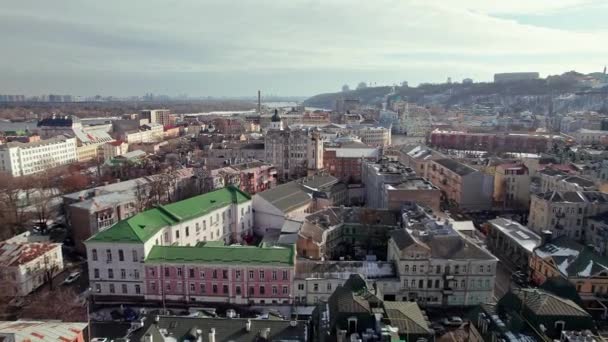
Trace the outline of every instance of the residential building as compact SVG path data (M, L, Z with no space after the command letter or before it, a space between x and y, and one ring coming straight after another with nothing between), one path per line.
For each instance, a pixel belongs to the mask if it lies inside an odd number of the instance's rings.
M608 135L608 131L600 130L593 130L582 128L572 133L572 135L578 144L585 145L605 145Z
M230 317L207 317L167 316L159 315L157 316L148 316L144 322L142 328L134 330L125 336L120 336L126 340L137 342L162 341L174 339L180 341L201 341L218 342L231 341L248 342L271 341L309 341L310 328L305 320L262 319ZM101 333L97 337L106 339L107 334ZM98 329L103 332L111 333L110 329ZM94 326L100 323L93 323Z
M599 302L605 301L604 297L608 294L608 259L595 252L592 247L580 244L566 236L562 236L555 238L546 238L543 245L535 249L529 262L530 276L532 281L539 286L554 277L565 279L575 287L586 308L596 308L591 311L597 311ZM600 305L601 316L605 318L608 313L605 305Z
M144 298L144 261L154 246L195 246L200 242L220 240L227 242L241 242L252 233L253 221L250 196L234 187L229 187L144 211L121 221L89 238L85 243L86 248L90 283L97 296L111 296Z
M76 139L60 135L54 138L28 143L13 142L0 145L0 170L16 177L33 174L55 167L72 163L77 161L77 155L76 150L77 146Z
M403 215L403 228L392 231L388 244L387 260L394 262L397 275L396 281L378 281L385 298L389 295L396 300L415 301L424 306L470 306L488 302L493 297L497 258L472 240L458 233L448 221L440 222L426 213L422 213L418 210L406 210Z
M430 133L430 145L434 147L448 149L499 152L536 153L548 152L552 149L555 142L564 142L564 136L535 133L477 133L458 131L448 131L436 129Z
M530 177L528 169L524 164L518 163L509 163L505 164L500 164L495 167L494 178L494 182L493 199L495 204L504 208L516 209L521 208L528 209L530 200Z
M213 119L213 124L216 128L218 133L227 134L240 134L245 133L246 130L244 124L243 120L236 118L221 117Z
M171 139L178 138L180 135L180 126L166 125L163 128L163 139L168 140L166 139Z
M242 304L291 304L293 299L293 284L295 261L295 251L293 247L237 246L225 246L222 241L199 243L195 246L153 246L145 260L145 296L146 300L188 302L212 302Z
M380 150L377 148L370 147L353 137L341 137L330 143L328 142L324 143L323 162L323 167L328 173L344 182L351 183L357 183L361 182L361 166L362 160L376 161L379 158Z
M360 138L363 143L369 146L376 147L383 147L391 145L391 130L383 127L362 127L353 131L354 135L355 134Z
M63 271L64 266L61 245L62 244L34 242L0 242L0 296L18 297L22 297L27 295Z
M491 209L494 184L493 176L484 173L468 165L459 162L454 159L446 159L431 160L428 170L429 180L441 190L444 199L448 201L451 206L455 206L462 211L478 211Z
M258 235L264 236L267 231L272 230L280 229L283 225L286 219L300 219L311 213L330 206L339 206L345 204L347 200L347 188L345 184L340 182L335 177L321 174L302 178L291 182L279 185L272 189L260 192L253 196L253 205L255 221L255 225Z
M228 142L213 143L209 144L203 151L203 156L205 159L205 166L209 169L214 169L224 167L227 165L238 164L255 161L265 161L265 145L263 141L244 142L238 141L226 141ZM199 142L201 138L199 135Z
M86 341L84 334L87 327L87 323L68 322L64 322L53 320L45 321L23 320L15 321L0 321L0 340L8 342L24 342L36 340L43 341L83 342Z
M428 166L431 160L445 158L446 156L432 149L422 145L417 145L413 146L409 145L397 146L393 149L398 157L398 160L406 166L412 168L420 177L428 178Z
M554 236L559 236L564 235L576 240L580 240L584 238L584 231L585 219L608 211L608 194L596 191L583 191L575 192L567 191L563 192L557 191L543 193L532 195L528 221L528 227L538 233L544 230L552 231Z
M392 211L355 207L330 207L313 213L303 218L303 224L298 233L297 246L298 255L304 258L319 260L337 260L341 258L363 259L367 256L374 255L380 259L386 255L386 242L391 230L395 229L398 224L398 214Z
M118 136L118 139L122 140L130 144L147 143L151 143L158 142L163 140L163 136L164 130L162 125L157 123L149 123L138 127L137 129L126 131Z
M362 337L372 341L395 341L399 340L418 341L434 339L434 332L430 327L430 323L416 303L412 302L386 302L381 299L379 290L374 284L370 284L358 275L352 275L344 284L339 286L330 297L326 304L318 305L313 313L312 322L315 327L312 339L319 342L356 340Z
M266 133L264 142L265 156L264 160L274 165L277 169L279 179L284 180L299 178L323 169L323 142L318 129L309 128L293 129L284 126L281 118L275 110L270 127Z
M596 252L603 256L608 256L608 213L604 213L596 216L587 217L584 230L585 234L584 235L585 240L584 241L587 246L593 246Z
M164 109L155 109L153 110L141 110L139 116L140 119L148 120L148 123L155 123L163 126L172 124L171 119L171 115L170 110Z
M187 198L195 194L199 188L192 177L192 169L181 169L173 173L173 178L169 183L164 175L153 175L101 186L63 195L63 209L65 210L66 222L70 228L72 238L78 251L84 252L85 250L83 242L93 235L110 227L120 221L128 218L152 206L159 199L161 204Z
M362 161L361 181L365 186L365 194L366 206L370 208L387 208L387 198L385 198L385 186L392 184L399 184L405 181L409 177L415 176L415 172L410 168L396 161L389 160L388 158L383 158L378 161Z
M293 286L295 302L299 305L311 306L326 302L336 289L347 281L351 275L358 275L362 277L366 280L372 281L383 278L395 278L394 264L392 262L380 261L318 261L299 258L296 267L296 272Z
M129 144L123 141L115 140L116 141L108 142L102 145L102 155L104 161L109 161L115 157L120 156L126 154L129 150Z
M400 183L396 184L385 184L383 193L381 197L383 205L387 209L399 212L405 203L416 203L436 211L440 210L441 191L434 185L426 179L419 177L410 177Z
M240 164L237 164L209 171L203 171L204 177L203 182L203 186L206 191L210 191L224 187L229 185L233 185L252 195L262 191L274 188L277 184L277 172L275 167L270 164L257 161L253 161Z
M488 228L486 241L488 249L502 260L514 266L526 265L532 254L534 249L540 245L542 241L540 236L526 227L517 222L504 218L501 217L488 221Z
M596 191L598 188L593 180L570 174L570 173L550 168L547 168L537 173L540 179L541 188L541 192L560 191L570 191L574 192L579 191Z

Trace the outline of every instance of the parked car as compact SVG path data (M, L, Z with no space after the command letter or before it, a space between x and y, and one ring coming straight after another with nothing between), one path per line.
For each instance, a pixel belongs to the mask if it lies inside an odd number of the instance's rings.
M462 325L463 321L462 318L461 318L457 316L454 316L449 318L445 318L442 320L442 324L443 324L446 326L458 326Z
M69 274L68 277L66 277L62 284L66 285L70 284L74 282L80 277L81 273L77 271Z

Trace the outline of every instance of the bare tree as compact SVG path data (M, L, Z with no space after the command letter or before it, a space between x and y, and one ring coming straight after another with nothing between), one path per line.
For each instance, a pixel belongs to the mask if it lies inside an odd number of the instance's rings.
M0 175L0 241L11 237L18 233L24 228L25 214L23 199L28 197L27 190L23 185L25 183L19 178L14 178L10 175L5 173Z
M43 267L41 270L43 278L44 283L48 283L49 284L49 288L52 292L53 288L53 279L58 272L59 270L59 266L56 261L51 260L49 256L45 254L43 261Z
M24 305L20 316L25 319L50 319L71 322L83 322L87 321L86 306L79 298L73 289L65 287L61 287L51 291L39 291L30 296Z

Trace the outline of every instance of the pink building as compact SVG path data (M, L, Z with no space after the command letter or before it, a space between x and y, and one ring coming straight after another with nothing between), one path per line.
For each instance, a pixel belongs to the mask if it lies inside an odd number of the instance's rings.
M210 191L230 185L238 186L241 190L253 195L253 194L273 188L277 185L277 175L276 166L258 161L252 162L237 164L209 171L203 181L206 190Z
M242 246L225 246L220 242L208 242L194 247L184 246L154 246L145 261L145 291L147 300L191 302L217 302L239 304L291 304L293 295L293 280L295 269L295 248Z

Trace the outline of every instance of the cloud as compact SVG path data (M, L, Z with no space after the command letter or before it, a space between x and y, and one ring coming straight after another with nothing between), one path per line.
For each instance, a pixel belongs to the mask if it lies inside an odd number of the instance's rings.
M221 89L233 89L222 81L221 74L229 82L255 83L251 77L262 87L274 87L279 94L307 94L334 89L347 80L328 80L328 75L353 79L377 75L380 82L395 82L409 78L412 83L443 80L448 76L490 79L493 72L515 70L535 70L544 73L556 73L575 68L588 71L599 67L600 57L608 55L608 46L597 43L606 40L607 32L600 30L583 31L523 24L516 19L518 15L541 13L566 13L574 7L582 11L599 1L585 0L484 1L402 0L371 1L355 0L298 0L282 1L260 0L180 0L112 1L64 0L51 3L24 0L0 7L0 38L8 48L3 51L3 65L0 70L24 75L23 79L0 79L0 89L15 89L23 92L52 91L24 81L44 77L57 80L55 86L69 92L83 89L80 79L85 75L97 83L99 93L142 93L151 89L150 79L166 83L158 89L167 89L169 93L185 92L225 95ZM113 76L123 81L125 74L136 79L129 82L110 82ZM198 85L188 74L205 75ZM301 79L288 80L290 72Z

